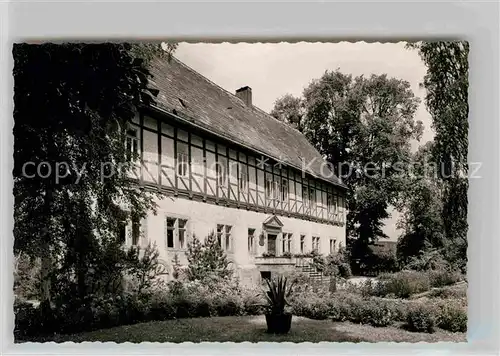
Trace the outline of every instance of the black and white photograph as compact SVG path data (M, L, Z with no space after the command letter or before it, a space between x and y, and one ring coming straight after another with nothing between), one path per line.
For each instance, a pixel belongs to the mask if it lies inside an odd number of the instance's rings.
M469 42L462 40L379 42L349 41L248 42L168 41L97 42L59 41L18 42L13 44L13 127L14 305L14 342L76 342L271 342L426 343L467 341L468 307L468 190L470 180L481 175L482 163L469 161Z

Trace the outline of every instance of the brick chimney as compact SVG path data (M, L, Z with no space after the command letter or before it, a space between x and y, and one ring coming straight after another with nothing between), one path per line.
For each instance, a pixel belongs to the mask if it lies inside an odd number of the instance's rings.
M248 107L252 107L252 91L250 87L248 86L244 86L243 88L237 89L235 95L243 101Z

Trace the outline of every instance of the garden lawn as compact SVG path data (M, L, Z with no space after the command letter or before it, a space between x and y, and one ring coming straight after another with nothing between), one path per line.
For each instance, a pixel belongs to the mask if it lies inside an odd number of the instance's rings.
M171 320L158 322L150 322L99 330L71 335L57 335L52 338L48 338L30 341L51 341L60 342L69 341L80 342L84 341L139 342L203 342L223 342L227 341L238 342L248 341L253 342L318 342L322 341L337 342L421 342L435 342L439 341L466 342L466 333L451 333L439 330L432 334L410 332L396 327L377 328L366 325L359 325L346 322L342 323L336 323L329 320L315 320L294 316L291 331L286 335L271 335L266 333L266 322L264 316L243 316L241 317L220 317Z

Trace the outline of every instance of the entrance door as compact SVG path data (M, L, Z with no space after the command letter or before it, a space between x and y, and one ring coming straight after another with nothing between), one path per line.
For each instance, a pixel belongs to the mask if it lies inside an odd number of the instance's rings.
M277 235L272 234L268 234L268 238L267 251L268 253L276 255L276 245Z

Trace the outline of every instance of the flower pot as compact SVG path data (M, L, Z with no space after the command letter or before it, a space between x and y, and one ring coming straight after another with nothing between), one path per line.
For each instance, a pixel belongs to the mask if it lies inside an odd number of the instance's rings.
M268 333L280 334L284 334L288 333L291 327L292 314L284 313L286 314L266 314L267 330Z

